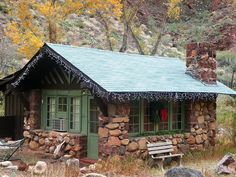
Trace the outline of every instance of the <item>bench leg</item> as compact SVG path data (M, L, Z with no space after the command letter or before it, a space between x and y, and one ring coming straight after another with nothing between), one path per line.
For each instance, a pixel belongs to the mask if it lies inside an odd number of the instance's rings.
M158 167L162 170L160 171L164 171L164 166L163 168L164 164L164 159L160 160L159 159L157 163Z
M183 156L179 156L177 162L178 166L180 166L181 168L182 164L181 161L182 157Z

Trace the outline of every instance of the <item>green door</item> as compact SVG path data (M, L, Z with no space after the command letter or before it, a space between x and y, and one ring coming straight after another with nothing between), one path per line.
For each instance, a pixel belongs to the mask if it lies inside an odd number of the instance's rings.
M97 105L94 99L92 98L90 98L88 102L89 107L88 112L89 112L88 117L88 150L87 154L88 158L94 159L98 159L98 126L99 124L98 120L98 116Z

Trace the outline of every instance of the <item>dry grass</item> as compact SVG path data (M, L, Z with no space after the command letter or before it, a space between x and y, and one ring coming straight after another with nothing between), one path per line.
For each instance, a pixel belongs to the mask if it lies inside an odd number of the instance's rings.
M206 151L196 152L190 152L184 156L183 161L185 163L189 163L189 162L193 163L197 163L199 160L210 161L214 161L218 160L224 156L225 154L230 153L236 154L236 147L231 144L221 145L217 144L214 148L211 148Z
M119 157L115 155L114 157L99 161L95 164L96 168L95 172L103 174L109 177L125 176L136 177L150 177L154 176L161 177L165 174L157 168L152 168L149 166L147 161L144 161L131 156L124 158ZM217 176L215 173L215 168L219 160L227 153L232 153L236 154L236 147L229 145L216 145L216 147L207 151L203 152L192 152L185 155L183 159L183 166L189 168L195 169L200 171L207 177L212 177ZM68 169L66 168L65 163L60 162L52 163L48 160L47 162L48 166L48 170L42 177L78 177L79 173L78 168ZM41 177L28 172L13 172L6 169L0 168L0 176L6 174L12 177ZM26 162L33 163L38 160L46 160L44 159L31 155L33 154L29 154L23 158L28 161ZM172 167L176 165L172 164ZM170 168L169 166L166 170Z
M109 159L102 161L104 160L98 161L98 163L96 165L96 172L105 174L109 176L115 176L119 175L128 176L135 176L139 177L148 176L147 174L149 174L150 168L147 164L147 162L136 158L131 156L124 158L117 156L113 156L115 157L107 158Z

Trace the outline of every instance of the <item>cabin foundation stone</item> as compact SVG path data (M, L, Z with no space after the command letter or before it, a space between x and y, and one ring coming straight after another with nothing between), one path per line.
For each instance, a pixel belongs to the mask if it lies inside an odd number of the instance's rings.
M41 151L46 153L53 154L57 146L63 142L64 142L61 151L59 155L60 156L68 155L72 157L79 157L77 158L86 157L87 155L87 136L79 134L66 133L51 131L46 131L38 129L39 130L25 130L24 133L26 139L26 143L28 144L29 149L36 151Z

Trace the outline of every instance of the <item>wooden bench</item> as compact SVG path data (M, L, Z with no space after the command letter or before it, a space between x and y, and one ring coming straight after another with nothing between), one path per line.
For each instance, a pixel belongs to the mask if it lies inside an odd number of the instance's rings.
M158 162L157 165L162 169L160 170L164 171L163 165L166 158L170 158L172 159L170 160L175 159L180 167L181 163L181 159L184 154L172 154L173 150L174 152L173 146L171 141L169 141L165 142L149 143L147 145L149 155L150 155L152 159Z

